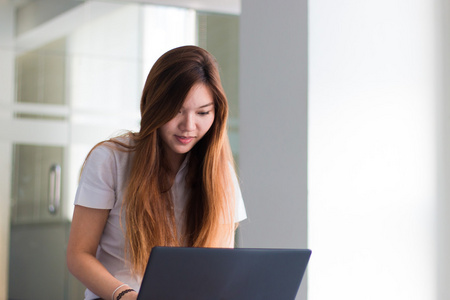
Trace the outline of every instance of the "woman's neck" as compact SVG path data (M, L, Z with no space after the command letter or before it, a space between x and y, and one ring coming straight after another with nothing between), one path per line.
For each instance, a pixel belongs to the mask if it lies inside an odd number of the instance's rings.
M170 169L170 173L172 177L175 177L179 170L186 156L186 154L173 154L167 156L167 161L169 165Z

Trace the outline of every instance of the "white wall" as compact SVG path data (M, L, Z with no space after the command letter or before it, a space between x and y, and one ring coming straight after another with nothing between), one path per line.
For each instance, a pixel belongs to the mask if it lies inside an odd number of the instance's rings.
M305 248L307 243L307 80L307 0L294 0L284 1L255 0L243 0L241 9L240 48L240 173L242 189L249 218L241 226L242 247L295 248ZM302 286L298 299L306 299L306 285Z
M437 190L438 168L437 143L442 137L437 136L437 107L441 99L439 66L440 62L438 2L427 0L386 0L352 1L310 0L309 121L309 245L315 253L309 269L309 300L336 299L406 299L410 300L437 299L436 229L438 195Z

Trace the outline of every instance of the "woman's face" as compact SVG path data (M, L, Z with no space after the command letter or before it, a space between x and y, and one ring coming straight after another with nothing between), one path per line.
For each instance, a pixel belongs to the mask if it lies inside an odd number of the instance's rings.
M213 96L209 88L205 85L201 83L197 83L189 91L180 110L176 116L159 129L159 133L163 141L165 151L169 160L174 159L180 159L193 148L196 143L205 135L212 125L215 117L214 102Z

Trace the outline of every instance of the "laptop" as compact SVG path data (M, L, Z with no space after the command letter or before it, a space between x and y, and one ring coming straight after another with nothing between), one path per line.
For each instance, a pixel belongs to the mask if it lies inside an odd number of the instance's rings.
M193 300L250 300L254 299L263 300L294 300L298 291L311 254L310 249L258 249L238 248L234 249L206 248L159 247L154 247L151 252L137 300Z

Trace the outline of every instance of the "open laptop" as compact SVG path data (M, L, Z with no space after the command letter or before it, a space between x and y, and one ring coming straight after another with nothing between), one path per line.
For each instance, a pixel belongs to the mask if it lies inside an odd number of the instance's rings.
M138 296L138 300L234 300L250 300L254 299L263 300L294 300L297 293L311 255L311 251L307 249L253 249L239 248L235 249L205 248L156 247L152 250L142 282Z

